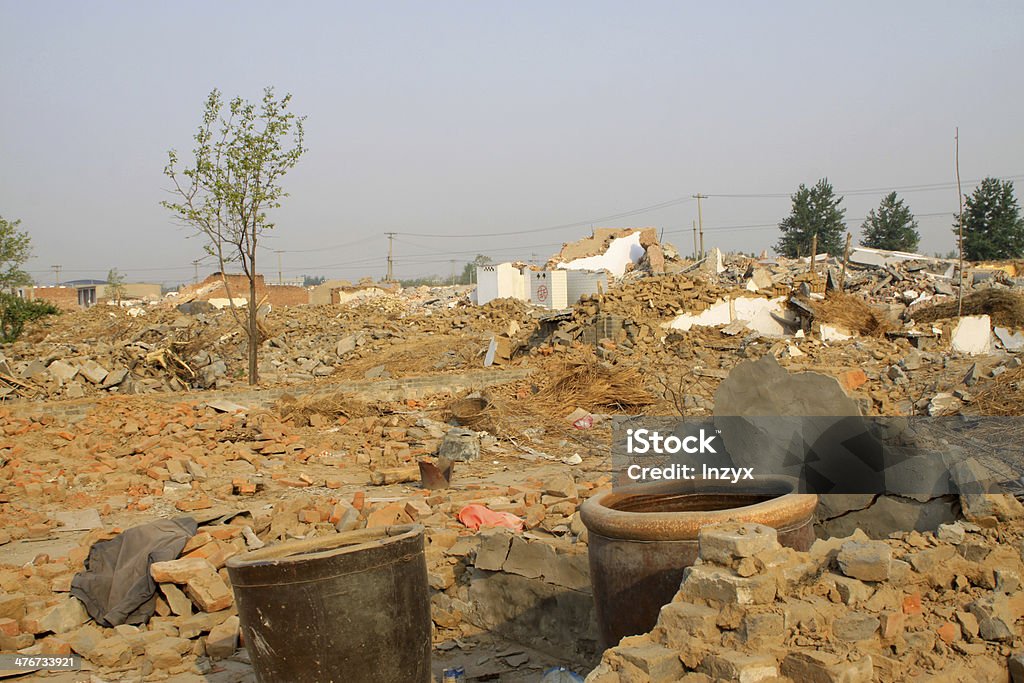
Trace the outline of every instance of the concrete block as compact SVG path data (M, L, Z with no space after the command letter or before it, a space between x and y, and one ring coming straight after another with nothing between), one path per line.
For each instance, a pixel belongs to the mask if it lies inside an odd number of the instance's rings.
M174 584L166 583L159 586L160 590L172 613L179 616L190 616L193 612L193 602Z
M26 600L24 594L20 593L2 593L0 596L0 617L4 617L19 620L26 615Z
M744 616L741 628L741 635L744 641L753 647L767 645L781 645L786 634L784 615L771 612L763 612L761 613L749 613Z
M849 577L865 581L883 581L889 578L892 556L890 547L886 543L879 541L849 541L841 546L837 559L838 564L842 572Z
M530 542L518 536L513 535L507 557L502 566L503 571L530 578L540 578L546 574L553 575L556 558L554 548L548 543L534 541Z
M512 534L503 528L480 533L481 540L477 549L474 564L477 568L492 571L501 571L504 564L509 554L510 545L512 540Z
M758 553L779 547L776 529L764 525L749 523L730 523L701 529L698 536L699 556L705 560L729 566L732 561L753 556Z
M544 494L561 498L576 499L578 496L578 491L575 482L571 476L565 473L561 473L554 476L546 482L543 491Z
M79 365L78 372L90 382L94 384L102 384L109 373L106 369L93 360L89 359Z
M936 537L941 541L955 545L958 545L964 541L966 533L964 526L959 521L947 524L941 524L936 532Z
M757 604L767 604L775 600L777 589L776 579L769 575L760 575L746 578L737 576L727 569L705 565L696 565L686 569L680 589L683 595L721 603L733 603L742 605Z
M878 631L880 626L879 619L868 614L857 612L850 612L834 619L832 626L833 635L839 640L847 642L856 642L872 639Z
M186 593L199 608L206 612L216 612L230 607L233 603L233 595L230 589L217 573L210 574L200 574L190 577L186 584Z
M105 638L97 644L88 657L89 661L104 667L117 668L128 666L134 654L131 643L125 638L118 635L114 635Z
M54 360L47 368L48 372L56 379L63 383L72 380L78 373L78 368L63 361L59 360Z
M868 600L872 594L872 589L867 585L859 580L836 574L829 574L822 578L826 585L831 585L835 587L843 603L850 606L855 606Z
M992 347L991 321L989 315L978 315L976 316L963 316L954 327L951 336L951 345L953 350L970 355L990 354Z
M664 643L672 647L676 647L680 640L698 639L711 642L719 637L719 630L717 624L718 610L702 605L683 601L669 603L661 608L656 628L659 632L664 634Z
M793 680L809 683L869 683L874 680L872 658L867 655L853 662L843 660L835 654L818 651L799 651L788 654L782 662L781 673Z
M187 583L190 578L207 573L216 573L216 568L207 558L183 558L169 561L153 563L150 567L151 576L157 583L173 583L180 584Z
M38 620L39 625L42 631L49 631L55 633L67 633L87 622L90 618L84 606L77 598L69 596L47 610Z
M178 637L166 636L145 646L145 656L155 669L171 669L181 664L183 655L191 650L192 644L190 640Z
M350 335L345 337L344 337L337 342L335 351L337 356L342 357L356 349L358 339L356 335Z
M732 683L756 683L778 679L779 674L778 661L770 655L755 654L751 655L733 651L724 651L710 654L701 662L698 671L707 675L714 680Z
M210 631L206 641L206 653L212 659L224 659L234 654L238 647L240 626L239 616L234 615L229 617Z
M647 645L628 647L618 647L614 650L625 660L639 669L649 677L650 683L675 683L683 673L683 667L678 655L674 651L659 645Z

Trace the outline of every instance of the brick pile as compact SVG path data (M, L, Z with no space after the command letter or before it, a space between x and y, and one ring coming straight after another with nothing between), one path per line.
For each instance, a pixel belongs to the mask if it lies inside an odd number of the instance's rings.
M1010 667L1019 665L1024 640L1018 623L1024 613L1021 525L986 528L965 521L941 526L937 533L899 532L887 541L872 541L862 534L817 541L808 553L780 547L773 528L734 524L701 530L699 561L687 571L674 601L662 608L656 627L648 634L629 637L605 652L600 665L586 680L590 683L710 683L714 681L820 681L831 683L944 680L1007 680Z

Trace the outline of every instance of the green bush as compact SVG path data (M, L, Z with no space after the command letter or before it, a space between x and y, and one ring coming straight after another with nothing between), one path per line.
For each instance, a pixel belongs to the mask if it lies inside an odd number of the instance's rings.
M59 314L60 310L54 304L41 300L34 300L30 301L6 292L0 292L0 343L9 343L18 339L22 332L25 323L49 315Z

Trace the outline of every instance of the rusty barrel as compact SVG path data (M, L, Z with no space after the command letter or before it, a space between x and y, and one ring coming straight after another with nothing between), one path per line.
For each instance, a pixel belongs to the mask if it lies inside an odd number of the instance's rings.
M430 682L431 620L424 546L424 528L418 524L369 529L276 544L228 559L227 566L236 600L244 641L258 681L300 683L425 683Z
M617 487L610 491L593 496L580 507L581 518L588 531L588 558L597 619L603 648L614 646L624 636L646 633L654 627L661 607L670 602L679 588L685 568L691 566L697 558L697 536L702 527L725 522L759 523L777 529L780 543L799 550L807 550L814 539L813 518L818 496L796 493L795 482L787 478L764 476L740 493L727 484L717 485L682 481Z

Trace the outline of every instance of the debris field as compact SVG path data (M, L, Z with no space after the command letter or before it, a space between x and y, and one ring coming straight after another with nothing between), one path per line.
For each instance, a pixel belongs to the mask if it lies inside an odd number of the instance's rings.
M554 312L513 298L475 305L470 287L387 289L341 304L261 308L260 387L245 382L245 334L231 310L165 302L136 306L99 305L38 320L0 354L0 652L38 655L79 655L86 672L30 675L16 680L246 681L254 679L226 564L231 557L283 541L410 524L424 526L434 670L461 664L470 680L536 681L551 666L563 666L596 683L754 681L1024 681L1024 510L1011 494L955 502L941 524L890 531L816 525L818 539L806 553L781 547L770 527L729 524L701 530L698 558L651 630L600 650L580 503L610 487L611 418L617 415L711 416L720 387L740 364L770 357L786 372L829 376L864 416L1020 415L1024 392L1024 296L1013 266L977 263L966 275L961 306L950 262L876 257L773 260L718 253L693 261L645 232L637 241L644 252L603 290ZM103 622L75 594L94 550L136 527L184 517L197 525L174 555L146 566L153 595L143 612ZM629 231L610 231L564 249L551 263L598 256ZM427 488L423 466L452 469L443 487Z

